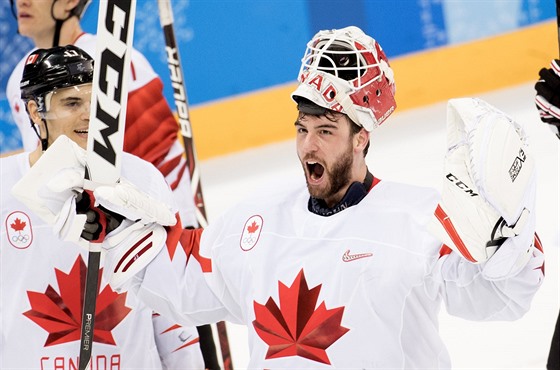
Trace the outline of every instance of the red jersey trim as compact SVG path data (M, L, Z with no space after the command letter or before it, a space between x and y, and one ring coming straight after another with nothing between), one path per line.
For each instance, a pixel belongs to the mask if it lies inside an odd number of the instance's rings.
M187 256L187 261L192 256L198 261L204 273L212 272L212 263L211 259L204 257L200 255L200 241L203 230L204 229L200 228L195 229L183 229L180 240L182 246Z
M438 220L442 225L454 244L458 249L461 254L468 260L472 262L477 262L476 258L473 258L458 233L455 227L448 216L439 204L438 205L435 211L435 215Z

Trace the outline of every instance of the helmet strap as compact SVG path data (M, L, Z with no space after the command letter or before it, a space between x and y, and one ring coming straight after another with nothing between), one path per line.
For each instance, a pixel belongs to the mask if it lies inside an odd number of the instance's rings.
M45 127L45 138L42 138L39 131L36 126L38 126L36 124L32 122L31 126L33 130L34 130L41 143L41 147L43 152L47 150L48 146L48 138L49 136L48 127L47 123L45 119L42 119L43 122Z
M60 20L56 19L55 28L53 39L53 47L59 46L61 29L63 24L66 21L64 20Z
M10 9L12 14L14 18L17 22L17 15L15 7L14 0L10 0ZM19 34L19 29L18 32Z
M70 13L67 18L61 19L57 19L55 16L54 11L54 7L57 1L58 0L53 0L53 2L51 6L51 16L55 21L55 28L53 38L53 43L52 47L54 47L59 46L61 29L64 22L74 15L73 14L72 10Z

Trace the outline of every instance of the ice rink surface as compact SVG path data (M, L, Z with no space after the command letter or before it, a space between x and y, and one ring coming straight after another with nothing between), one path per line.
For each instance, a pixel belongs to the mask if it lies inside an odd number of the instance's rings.
M559 312L560 214L559 188L560 142L544 124L540 122L534 103L534 91L532 83L476 96L505 112L522 125L530 137L530 141L537 163L538 174L537 213L537 231L543 243L546 255L545 280L534 300L530 311L520 320L513 322L473 322L449 316L442 307L440 326L441 334L448 346L454 369L544 369L555 322ZM431 106L395 113L379 128L372 133L371 146L367 159L370 171L378 178L440 188L443 181L443 164L446 147L445 123L446 119L446 101ZM202 162L200 167L205 201L209 221L245 197L250 196L252 189L264 186L274 186L275 181L282 178L303 175L295 150L295 141L287 141ZM228 323L229 337L235 369L246 369L248 362L247 331L245 327ZM263 117L262 130L266 130L266 117Z

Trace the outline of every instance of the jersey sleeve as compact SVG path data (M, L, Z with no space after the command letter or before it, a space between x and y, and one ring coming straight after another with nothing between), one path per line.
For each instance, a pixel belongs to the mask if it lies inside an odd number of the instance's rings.
M212 259L200 255L200 241L203 233L203 229L182 229L180 224L168 229L168 236L167 245L145 269L134 290L139 297L151 308L181 325L190 326L196 326L226 320L236 322L233 316L229 313L221 299L215 293L215 288L204 275L218 273L212 270Z
M156 77L146 84L139 88L129 93L128 101L124 149L127 152L138 156L152 163L157 167L161 165L177 138L178 132L178 125L163 95L163 85L160 79Z
M472 264L457 253L444 246L441 253L442 255L436 263L433 275L449 314L471 320L483 321L504 320L514 320L523 316L529 309L533 298L544 279L544 255L539 239L535 236L535 247L527 264L516 274L500 280L489 280L485 278L483 272L484 264Z
M204 369L204 362L201 351L199 341L199 336L196 327L188 326L182 326L173 322L160 314L154 313L152 319L154 330L156 346L162 362L163 368L169 370L192 369Z

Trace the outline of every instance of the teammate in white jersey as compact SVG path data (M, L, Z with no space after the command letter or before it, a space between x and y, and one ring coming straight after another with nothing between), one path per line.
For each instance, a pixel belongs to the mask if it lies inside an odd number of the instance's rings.
M543 280L544 255L535 233L534 197L535 185L532 158L520 127L505 115L475 98L450 101L448 169L441 197L435 190L378 179L369 171L365 161L370 135L395 109L393 73L379 44L354 26L338 30L321 31L313 37L304 56L297 89L292 95L298 106L296 148L306 179L291 180L254 194L225 213L205 230L181 230L179 225L169 228L167 245L160 244L161 252L133 259L128 245L108 246L105 266L115 287L127 289L156 310L188 325L226 320L248 326L251 369L449 369L452 364L438 330L438 314L443 303L449 313L471 320L515 320L529 310L531 300ZM122 268L121 259L131 262L128 270Z
M134 48L131 55L131 71L128 86L129 92L124 144L124 150L154 164L164 176L173 191L175 203L179 209L183 226L197 226L196 211L184 149L178 134L178 125L168 104L163 95L163 83L146 58ZM36 47L47 48L52 46L74 44L94 57L96 39L95 35L85 33L80 26L80 18L92 0L11 0L14 12L17 16L19 34L32 39ZM9 78L6 93L13 117L21 134L24 150L31 151L36 148L38 141L37 134L32 129L21 98L19 84L27 55L16 66ZM202 346L207 367L215 370L219 369L211 329L207 326L199 328Z
M124 147L125 151L138 156L154 164L162 173L174 191L176 200L184 225L196 225L195 208L190 188L190 181L186 167L186 161L183 155L184 150L178 137L178 126L172 112L163 95L163 83L145 57L134 48L131 55L131 71L128 86L129 92ZM92 0L33 0L19 1L11 0L16 2L18 28L19 34L31 38L37 48L49 48L53 46L74 44L92 56L95 55L96 36L85 32L80 28L79 18ZM7 94L13 117L21 133L24 150L31 151L37 147L38 138L31 126L21 98L19 85L27 55L15 67L7 83Z
M31 183L42 181L32 172L45 164L55 166L74 155L84 157L87 144L93 63L91 57L74 46L35 50L29 57L23 73L22 90L29 116L39 133L43 143L32 152L25 152L1 159L0 212L3 226L0 230L0 362L1 369L76 369L78 365L82 311L88 250L75 243L66 241L46 222L10 192L22 178L30 178ZM101 278L93 339L92 369L204 369L197 330L193 327L182 327L162 316L152 314L152 310L126 291L116 292L106 279ZM149 163L135 156L125 153L122 163L122 176L145 192L172 202L171 193L160 172ZM57 139L71 144L68 152L58 153L58 160L48 164L47 154L51 154L51 147ZM27 186L20 192L32 198L38 197L36 204L48 198L32 194ZM49 197L49 207L57 207L56 199ZM92 220L88 227L100 226ZM46 171L46 177L57 174Z

